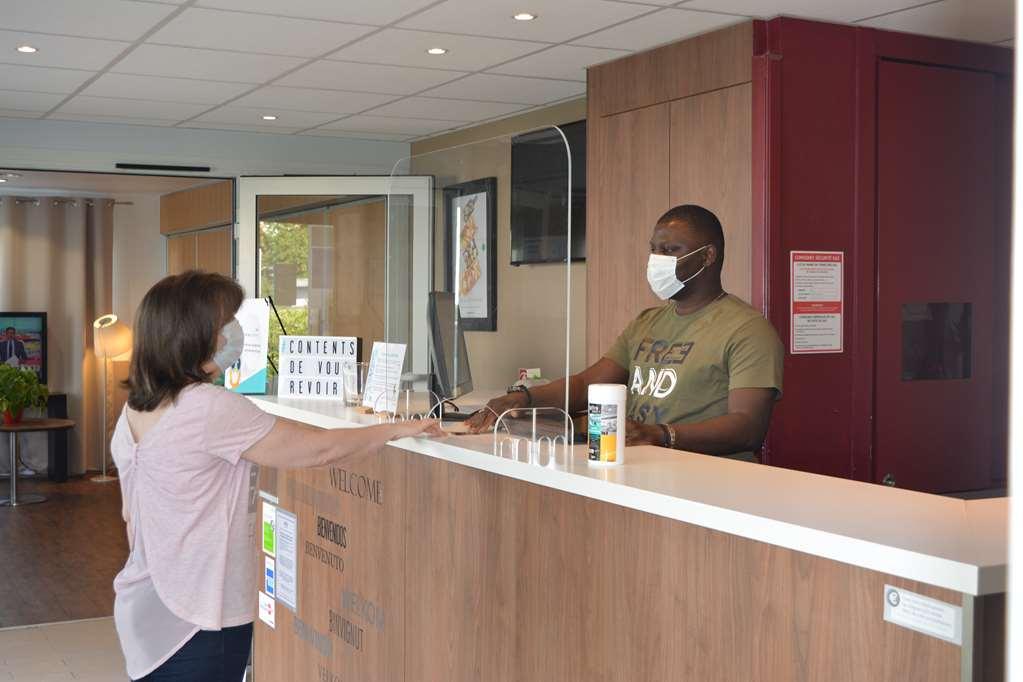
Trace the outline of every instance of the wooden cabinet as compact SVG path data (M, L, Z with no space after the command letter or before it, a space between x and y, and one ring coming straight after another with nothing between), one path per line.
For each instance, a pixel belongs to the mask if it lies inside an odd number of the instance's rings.
M209 272L215 272L233 277L233 238L231 226L225 226L220 228L174 235L167 238L167 274L178 274L190 269L200 269Z
M725 231L726 253L723 283L727 290L748 301L751 297L750 256L752 192L751 159L752 60L756 22L748 22L589 69L588 76L587 243L587 361L600 359L623 328L643 309L659 304L646 283L645 270L651 232L658 217L674 205L689 203L702 205L717 213Z

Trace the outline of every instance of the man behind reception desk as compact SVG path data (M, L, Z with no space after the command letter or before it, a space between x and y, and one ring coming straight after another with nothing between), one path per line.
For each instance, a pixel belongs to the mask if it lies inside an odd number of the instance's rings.
M569 410L574 414L587 410L587 388L593 383L627 384L627 445L653 444L688 451L754 461L767 432L774 402L781 397L784 348L775 330L759 312L723 290L720 279L726 249L721 224L713 212L696 205L680 205L668 211L656 222L651 238L646 280L656 295L667 303L644 311L626 327L602 359L569 379ZM516 390L494 400L468 421L469 429L477 433L489 428L505 410L535 406L562 406L565 393L564 379L543 386Z

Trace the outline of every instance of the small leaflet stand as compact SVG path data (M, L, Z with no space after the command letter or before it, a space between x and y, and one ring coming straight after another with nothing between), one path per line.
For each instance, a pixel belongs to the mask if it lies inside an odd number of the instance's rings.
M560 464L567 469L572 469L573 462L574 425L568 413L557 407L538 407L534 408L519 408L506 411L499 416L494 427L493 454L498 457L554 469Z

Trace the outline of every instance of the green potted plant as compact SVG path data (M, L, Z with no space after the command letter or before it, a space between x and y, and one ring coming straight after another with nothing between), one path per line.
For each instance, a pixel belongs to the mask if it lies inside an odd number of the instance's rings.
M47 386L41 384L35 372L27 368L17 368L4 364L0 364L0 410L4 424L11 424L20 423L25 408L46 408L48 392Z

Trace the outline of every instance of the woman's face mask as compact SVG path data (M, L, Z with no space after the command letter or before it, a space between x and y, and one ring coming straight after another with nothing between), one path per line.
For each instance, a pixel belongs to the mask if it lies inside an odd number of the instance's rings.
M219 333L225 337L225 344L216 352L212 360L222 372L226 370L241 358L244 345L244 331L236 318L232 318L222 329Z
M684 281L680 281L676 275L676 266L678 261L689 257L707 248L708 244L680 257L657 254L650 254L647 269L647 277L649 285L656 296L663 300L669 299L683 289L687 283L699 275L705 270L705 266Z

